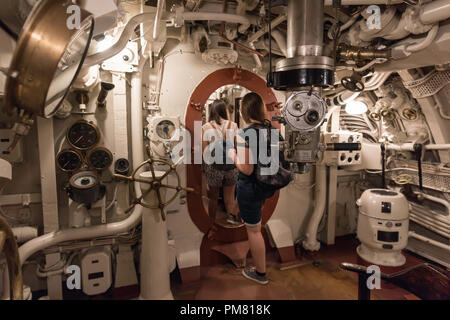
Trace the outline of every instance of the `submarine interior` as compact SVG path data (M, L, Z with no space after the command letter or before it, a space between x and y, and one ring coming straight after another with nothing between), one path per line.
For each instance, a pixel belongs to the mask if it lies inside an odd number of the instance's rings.
M0 0L0 300L450 300L449 270L450 264L450 0ZM250 232L254 228L243 213L240 165L230 171L204 163L204 126L214 126L218 103L224 107L226 122L239 133L249 127L246 98L256 93L263 103L265 122L284 138L273 145L283 159L283 170L291 179L262 202L259 226L265 252L267 273L253 271L254 281L243 271L258 265ZM219 185L212 184L211 170L224 176Z

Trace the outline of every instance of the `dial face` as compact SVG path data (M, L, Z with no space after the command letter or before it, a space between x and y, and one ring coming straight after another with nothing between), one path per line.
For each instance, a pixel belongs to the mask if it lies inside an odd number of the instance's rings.
M71 150L65 150L67 151L62 151L57 157L57 163L59 168L63 171L69 172L74 171L80 168L82 163L81 157L78 153Z
M176 128L173 122L166 120L164 120L159 123L156 128L157 135L162 139L168 140L172 138L176 129Z
M97 178L95 174L87 172L83 172L83 173L78 174L71 179L71 185L76 188L79 189L87 189L92 187L96 185L97 181Z
M103 170L107 168L111 165L113 160L112 158L112 154L106 149L102 148L98 148L91 151L88 156L88 160L90 165L94 168L98 170Z
M69 130L67 135L69 142L72 146L81 150L86 150L91 148L98 143L100 138L99 133L96 127L92 124L84 121L81 121L74 124Z

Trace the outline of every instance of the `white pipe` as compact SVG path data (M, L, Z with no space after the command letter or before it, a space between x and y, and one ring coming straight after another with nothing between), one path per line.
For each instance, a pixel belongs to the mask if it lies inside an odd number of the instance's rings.
M450 144L432 144L428 145L425 145L425 149L428 150L450 150Z
M267 25L263 28L262 28L251 36L250 37L248 40L249 43L253 43L269 31L268 25ZM283 15L280 15L271 21L271 29L273 29L277 27L277 26L285 21L286 21L287 17L285 14L281 14Z
M420 19L422 23L427 24L431 24L448 19L450 18L450 1L446 0L435 0L430 2L423 5L421 9L420 15Z
M426 194L422 192L413 192L417 195L419 195L426 199L442 205L446 208L447 212L447 216L450 216L450 204L447 200L436 197Z
M450 218L447 214L447 216L436 213L430 210L431 211L410 211L410 215L413 215L426 221L430 223L430 225L433 225L437 227L442 228L447 232L447 236L450 236L449 231L450 233Z
M166 3L166 1L164 0L158 0L156 13L155 18L153 33L153 40L156 40L158 37L158 32L160 27L162 12L164 10Z
M431 239L424 236L418 234L412 231L411 231L408 233L409 237L415 238L424 242L449 251L450 251L450 246L437 241Z
M427 208L423 208L423 207L418 205L412 204L410 213L419 216L426 216L432 219L433 221L443 223L446 227L450 227L450 216L447 215L447 216L439 214L440 213L435 213Z
M389 59L383 58L378 58L374 59L365 65L359 68L354 68L352 69L356 72L362 72L367 70L376 64L380 64L385 62Z
M262 70L262 64L260 59L258 55L254 53L252 55L254 62L255 60L256 67L257 68L255 68L257 72L261 70ZM256 49L254 45L254 43L249 43L249 47L254 50Z
M116 234L124 233L135 226L140 222L143 207L137 206L129 217L123 221L102 225L93 226L79 229L69 229L52 232L34 239L26 243L19 248L19 253L22 264L33 254L46 248L63 242L88 239L110 236Z
M420 51L426 48L433 43L433 42L436 38L439 30L439 24L435 24L430 30L424 40L417 43L413 44L410 45L405 48L405 51L412 53Z
M320 242L317 241L317 237L318 227L322 218L325 209L327 188L326 181L326 166L323 164L318 164L316 167L316 180L315 191L314 210L311 217L306 230L306 239L303 243L303 247L307 250L312 251L318 251L320 248Z
M348 90L346 90L332 98L328 98L326 101L328 106L341 106L345 105L349 102L355 100L362 93L360 92L352 92ZM350 115L346 115L346 116L351 117Z
M438 221L435 217L431 217L427 215L423 214L419 214L419 215L411 212L410 214L410 218L411 220L416 222L435 232L440 234L445 237L450 238L450 226L447 224L443 222Z
M170 280L168 262L168 239L166 222L162 220L159 209L142 209L142 244L140 260L141 279L140 290L140 299L173 299L170 287ZM140 137L135 137L132 141L132 146L133 150L139 150L143 151L143 115L142 92L143 85L142 80L142 70L145 63L139 66L139 73L132 74L131 83L131 115L132 131L137 133ZM135 168L144 161L143 152L139 152L136 156L133 153L133 164ZM157 205L158 201L155 192L152 192L145 197L144 202ZM148 188L148 184L143 184L139 187L144 189ZM161 175L165 172L156 172Z
M393 144L388 144L386 145L386 149L390 150L401 151L415 151L414 148L414 144L412 143L406 143L401 145ZM450 150L450 144L428 144L423 146L425 150Z
M166 221L163 220L159 209L146 209L143 210L142 223L142 244L140 264L141 275L140 288L140 299L147 300L173 300L173 296L170 287L170 279L168 261L169 263L169 251ZM156 192L152 191L145 197L144 201L149 204L157 208L159 203ZM145 172L140 175L141 179L152 181L152 177L151 172ZM142 191L144 192L149 189L149 184L141 184ZM156 177L162 177L164 171L155 171ZM165 193L163 189L160 189L161 197L165 199Z
M254 25L258 24L258 17L246 16L241 15L224 13L208 12L183 12L181 17L183 21L221 21L229 23L248 24L254 24Z
M286 38L281 31L277 30L273 30L272 32L272 36L281 51L286 58L287 55L287 42Z
M382 73L375 73L373 77L366 82L365 83L365 91L371 91L376 90L383 85L385 81L389 78L392 73L393 72L384 72ZM374 79L372 78L377 77Z
M36 238L38 235L38 231L36 227L24 226L26 227L18 227L12 228L13 233L18 243L23 243L32 239Z
M132 36L137 26L142 23L146 22L150 23L154 21L154 13L142 13L131 18L123 30L119 38L115 44L107 50L88 56L83 64L83 68L87 68L100 63L116 55L122 51L126 46L128 42Z

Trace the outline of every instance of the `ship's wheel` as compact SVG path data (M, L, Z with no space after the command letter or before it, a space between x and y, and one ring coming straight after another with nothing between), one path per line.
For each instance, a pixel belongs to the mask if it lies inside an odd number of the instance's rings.
M149 189L144 191L142 195L134 199L132 204L126 211L128 214L136 205L140 205L146 208L153 209L159 209L161 213L161 217L165 222L166 218L165 207L174 201L181 191L194 192L195 190L191 188L183 187L181 184L181 179L176 169L178 164L172 164L165 160L157 159L150 157L136 168L130 176L126 176L118 174L114 175L116 178L132 182L137 182L149 185ZM140 169L147 165L149 166L151 174L151 180L137 177ZM155 191L158 201L158 205L152 205L144 201L145 197L153 191ZM161 188L171 189L176 191L170 199L163 201L161 193ZM177 185L172 185L164 184L163 180L173 172L177 179ZM161 164L169 167L169 169L161 176L156 175L155 164Z

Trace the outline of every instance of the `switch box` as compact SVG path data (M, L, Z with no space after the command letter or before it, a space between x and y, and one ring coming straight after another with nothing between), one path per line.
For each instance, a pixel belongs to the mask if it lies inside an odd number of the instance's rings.
M90 295L96 295L104 293L111 287L112 281L112 276L111 253L109 248L98 248L87 251L81 259L82 281L82 289L85 294Z
M343 150L338 151L325 151L324 156L327 164L334 164L338 166L343 166L360 165L362 162L362 154L361 150L355 150L351 151ZM324 137L324 141L325 145L338 144L349 144L362 143L362 133L353 132L347 131L338 131L331 133L325 133Z

